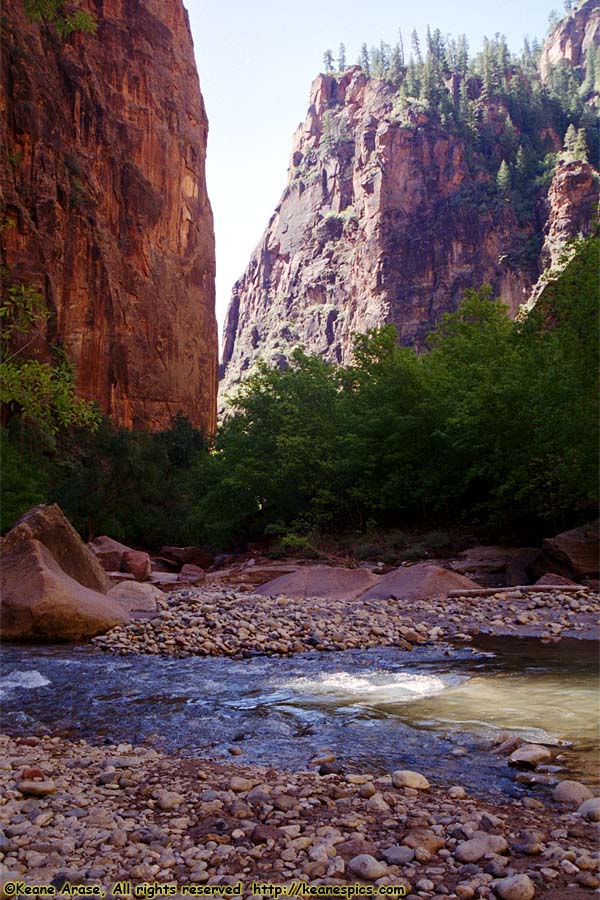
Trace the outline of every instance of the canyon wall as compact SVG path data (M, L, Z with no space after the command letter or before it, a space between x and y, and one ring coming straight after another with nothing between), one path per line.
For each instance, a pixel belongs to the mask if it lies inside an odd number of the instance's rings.
M84 4L98 24L95 34L75 33L62 41L52 25L29 23L18 0L3 7L0 110L2 130L0 186L3 224L0 234L5 280L37 286L43 294L51 314L32 350L43 358L53 345L63 348L75 365L79 394L98 403L117 425L164 429L179 410L197 426L209 431L215 427L218 353L214 300L215 267L213 221L204 178L208 124L196 69L188 17L181 0L85 0Z
M427 335L445 313L455 310L466 289L488 284L514 315L528 300L542 270L555 262L566 239L589 229L599 194L595 170L586 161L559 162L552 180L527 207L496 187L496 172L502 159L501 151L494 164L473 148L466 131L443 122L418 100L408 103L388 81L368 77L358 65L340 73L318 75L312 86L308 115L294 135L287 187L242 278L235 284L224 329L220 392L222 408L258 358L282 367L298 344L332 362L349 363L352 354L352 334L391 322L395 325L400 343L422 349ZM513 130L509 107L501 98L482 98L479 109L487 131L488 155L506 142L507 122ZM541 154L561 154L564 131L544 122L538 132ZM580 40L592 41L590 28L579 27ZM460 86L449 81L445 86L458 97ZM475 78L466 90L482 92ZM568 46L574 54L575 35ZM521 77L516 70L508 78Z

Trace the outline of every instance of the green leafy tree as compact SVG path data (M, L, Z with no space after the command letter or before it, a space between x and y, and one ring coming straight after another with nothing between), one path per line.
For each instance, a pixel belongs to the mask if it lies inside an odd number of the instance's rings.
M338 56L338 69L340 72L344 72L346 68L346 49L344 44L340 43L339 47Z
M76 4L62 0L23 0L26 15L32 22L52 24L60 36L64 38L76 31L91 33L96 32L97 24L93 18L87 11L78 9Z
M0 338L0 400L5 423L15 414L33 423L46 435L55 435L58 431L74 426L82 426L93 429L97 427L100 416L97 407L77 396L73 368L65 353L54 347L54 364L31 357L33 349L41 334L41 326L48 316L43 297L35 288L20 283L5 286L0 306L0 320L2 324L2 334Z
M324 54L323 59L323 63L325 73L330 73L334 71L333 60L333 54L331 50L327 49Z

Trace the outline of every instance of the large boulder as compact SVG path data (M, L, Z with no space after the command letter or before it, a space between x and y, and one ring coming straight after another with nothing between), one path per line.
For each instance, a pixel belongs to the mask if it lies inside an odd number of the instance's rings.
M411 602L436 597L446 596L450 591L462 589L472 590L482 587L467 577L428 563L422 563L411 566L401 567L389 573L380 579L375 585L362 595L362 599L386 599L392 597L399 600Z
M353 569L320 565L302 567L291 573L271 580L257 588L255 592L264 596L283 595L295 598L322 597L334 600L356 599L379 581L379 577L362 568Z
M54 504L49 506L40 506L32 508L20 518L11 530L2 540L2 551L8 554L24 541L38 541L46 547L63 572L80 584L94 591L105 593L110 588L110 582L103 569L94 555L83 542L73 527L64 515L58 505Z
M487 587L500 587L505 586L509 583L528 583L520 579L516 582L513 577L517 572L525 578L525 568L529 563L540 551L529 548L507 548L495 546L481 545L463 551L458 558L451 561L446 565L448 569L476 580L479 585Z
M159 588L152 584L148 583L141 583L134 581L123 581L113 586L108 592L108 596L114 599L128 612L155 612L157 608L157 601L165 595Z
M177 547L165 546L161 548L160 556L178 566L181 567L187 564L191 564L199 567L205 569L211 566L214 561L214 555L200 547Z
M104 633L113 627L128 621L129 615L117 600L82 585L64 571L46 546L38 540L23 536L20 541L12 540L9 546L2 545L1 581L0 633L3 638L14 639L60 641L80 641Z
M553 538L543 540L543 548L548 556L564 566L568 567L574 578L578 580L586 576L597 576L600 569L600 520L561 533ZM559 574L568 574L560 570Z
M88 544L88 548L94 555L103 569L107 572L120 572L124 553L130 549L119 542L105 535L96 538Z
M151 570L151 562L149 554L143 551L135 550L103 534L95 539L88 546L106 572L123 572L132 574L138 581L144 581L149 577Z

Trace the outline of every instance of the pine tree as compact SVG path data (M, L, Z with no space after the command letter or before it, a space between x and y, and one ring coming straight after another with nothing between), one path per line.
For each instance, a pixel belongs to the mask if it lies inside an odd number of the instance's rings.
M326 73L330 73L334 71L333 62L333 54L331 49L327 49L323 56L323 60L324 70Z
M411 40L413 54L416 61L419 65L423 65L423 59L420 47L420 43L418 34L415 28L412 33Z
M511 187L511 176L509 168L505 160L503 159L499 168L496 179L498 190L501 195L505 197L509 194Z
M587 137L585 128L578 129L574 144L573 152L575 160L579 160L587 162L589 153L587 141Z
M570 124L565 134L563 149L564 155L567 159L572 160L575 158L575 151L577 140L577 132L573 124Z
M362 43L361 50L359 60L359 64L363 70L364 73L368 76L370 72L369 52L366 43Z
M345 45L341 42L339 46L338 57L338 69L340 72L344 72L346 68L346 52Z

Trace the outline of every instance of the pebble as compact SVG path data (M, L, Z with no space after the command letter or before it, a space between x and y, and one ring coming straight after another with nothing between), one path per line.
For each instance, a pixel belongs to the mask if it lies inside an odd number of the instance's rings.
M19 791L24 794L37 797L44 797L53 794L57 789L55 784L53 781L49 780L44 781L22 780L17 785Z
M428 790L430 787L429 781L420 773L409 770L399 770L392 773L392 782L395 788L402 788L406 787L418 790Z
M577 810L578 814L588 821L593 822L600 822L600 797L594 797L584 801Z
M383 877L387 871L387 865L379 861L369 854L361 854L349 860L348 867L351 872L357 876L366 880L373 881Z
M507 852L508 848L508 842L501 836L483 833L479 833L472 838L458 845L454 852L454 856L459 862L466 863L473 863L477 862L488 853L499 854Z
M570 806L578 807L587 800L593 797L592 791L585 785L575 781L568 780L564 780L557 785L553 792L553 798L556 802L563 803Z

